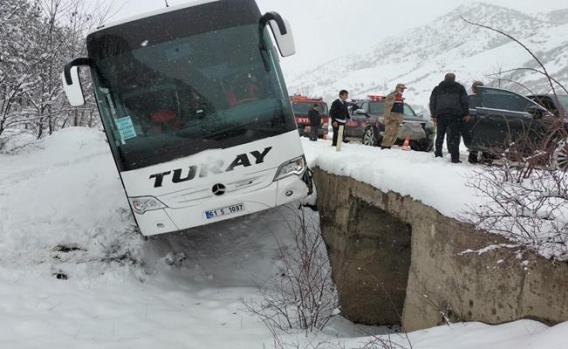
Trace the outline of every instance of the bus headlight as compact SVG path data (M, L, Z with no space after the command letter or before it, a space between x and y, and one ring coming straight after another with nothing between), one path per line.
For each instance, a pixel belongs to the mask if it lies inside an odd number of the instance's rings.
M284 178L291 175L298 175L298 176L302 175L305 169L305 160L303 156L296 158L286 162L280 165L276 174L274 181Z
M144 214L146 211L155 210L167 207L166 205L161 202L157 199L151 196L144 197L128 198L134 211L139 214Z

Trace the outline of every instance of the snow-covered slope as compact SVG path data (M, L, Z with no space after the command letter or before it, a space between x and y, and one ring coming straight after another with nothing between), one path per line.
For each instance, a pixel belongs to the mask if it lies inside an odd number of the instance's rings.
M287 240L297 207L284 207L203 227L184 234L169 234L144 241L132 227L134 223L103 133L92 129L69 128L8 154L0 153L0 342L3 348L80 348L139 349L268 348L276 345L269 330L254 316L244 311L239 299L258 297L258 285L272 275L280 275L275 267L280 259L278 243L292 244ZM470 323L451 324L399 336L394 334L368 338L372 333L385 333L379 328L359 327L336 315L322 333L293 333L280 339L289 344L277 348L351 348L376 347L368 343L383 341L399 348L473 349L478 348L512 349L521 348L543 349L564 348L568 340L568 321L552 327L531 320L521 320L498 326ZM467 197L468 189L461 186L465 173L475 168L468 164L454 165L425 153L382 150L355 144L346 144L340 153L334 152L329 140L313 142L303 138L307 160L336 173L383 186L390 185L433 205L443 205L445 213L459 210L456 199ZM452 193L441 193L427 174L434 174L443 180Z

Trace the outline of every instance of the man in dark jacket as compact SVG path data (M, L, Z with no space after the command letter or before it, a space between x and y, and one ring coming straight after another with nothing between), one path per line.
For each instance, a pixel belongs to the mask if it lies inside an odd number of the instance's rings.
M350 117L349 114L346 101L348 98L348 91L342 89L339 93L339 98L335 100L332 104L330 108L329 114L331 118L333 131L333 135L332 146L336 146L338 137L339 126L343 125L344 126ZM347 142L345 139L345 134L344 132L342 141Z
M468 98L469 107L473 109L481 107L480 98L478 94L478 86L484 86L483 82L479 81L474 81L471 87L472 94L469 95ZM470 120L462 125L462 136L465 145L469 148L472 142L472 129L474 121ZM468 160L469 163L474 164L478 163L478 151L470 150ZM486 157L486 154L482 153L482 159Z
M469 112L468 97L467 93L464 87L455 81L455 74L451 73L447 73L443 81L437 86L433 90L430 97L430 103L429 105L432 118L437 124L437 132L435 144L435 157L443 157L442 150L443 142L447 132L447 148L451 155L451 163L459 163L459 148L462 122L470 120Z
M319 108L319 104L315 103L308 113L308 116L310 120L310 128L311 126L310 135L310 140L313 141L317 141L318 137L319 130L321 122L321 117L320 113L318 109Z

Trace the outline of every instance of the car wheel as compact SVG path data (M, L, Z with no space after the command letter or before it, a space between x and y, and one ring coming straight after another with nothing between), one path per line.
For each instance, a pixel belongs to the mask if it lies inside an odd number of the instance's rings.
M555 169L563 171L568 171L568 140L561 140L558 144L553 153L552 158L552 164Z
M369 127L365 129L365 132L362 138L362 144L364 145L373 146L377 145L378 141L376 133L374 128L373 127Z

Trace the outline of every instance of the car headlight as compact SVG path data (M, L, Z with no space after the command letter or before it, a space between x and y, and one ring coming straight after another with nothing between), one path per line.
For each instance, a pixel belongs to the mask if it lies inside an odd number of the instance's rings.
M293 175L297 175L298 176L302 175L306 167L305 160L303 156L290 160L280 165L274 179L274 181Z
M157 199L151 196L145 196L147 197L142 197L128 198L134 211L139 214L143 214L147 211L161 209L167 207L167 206Z

